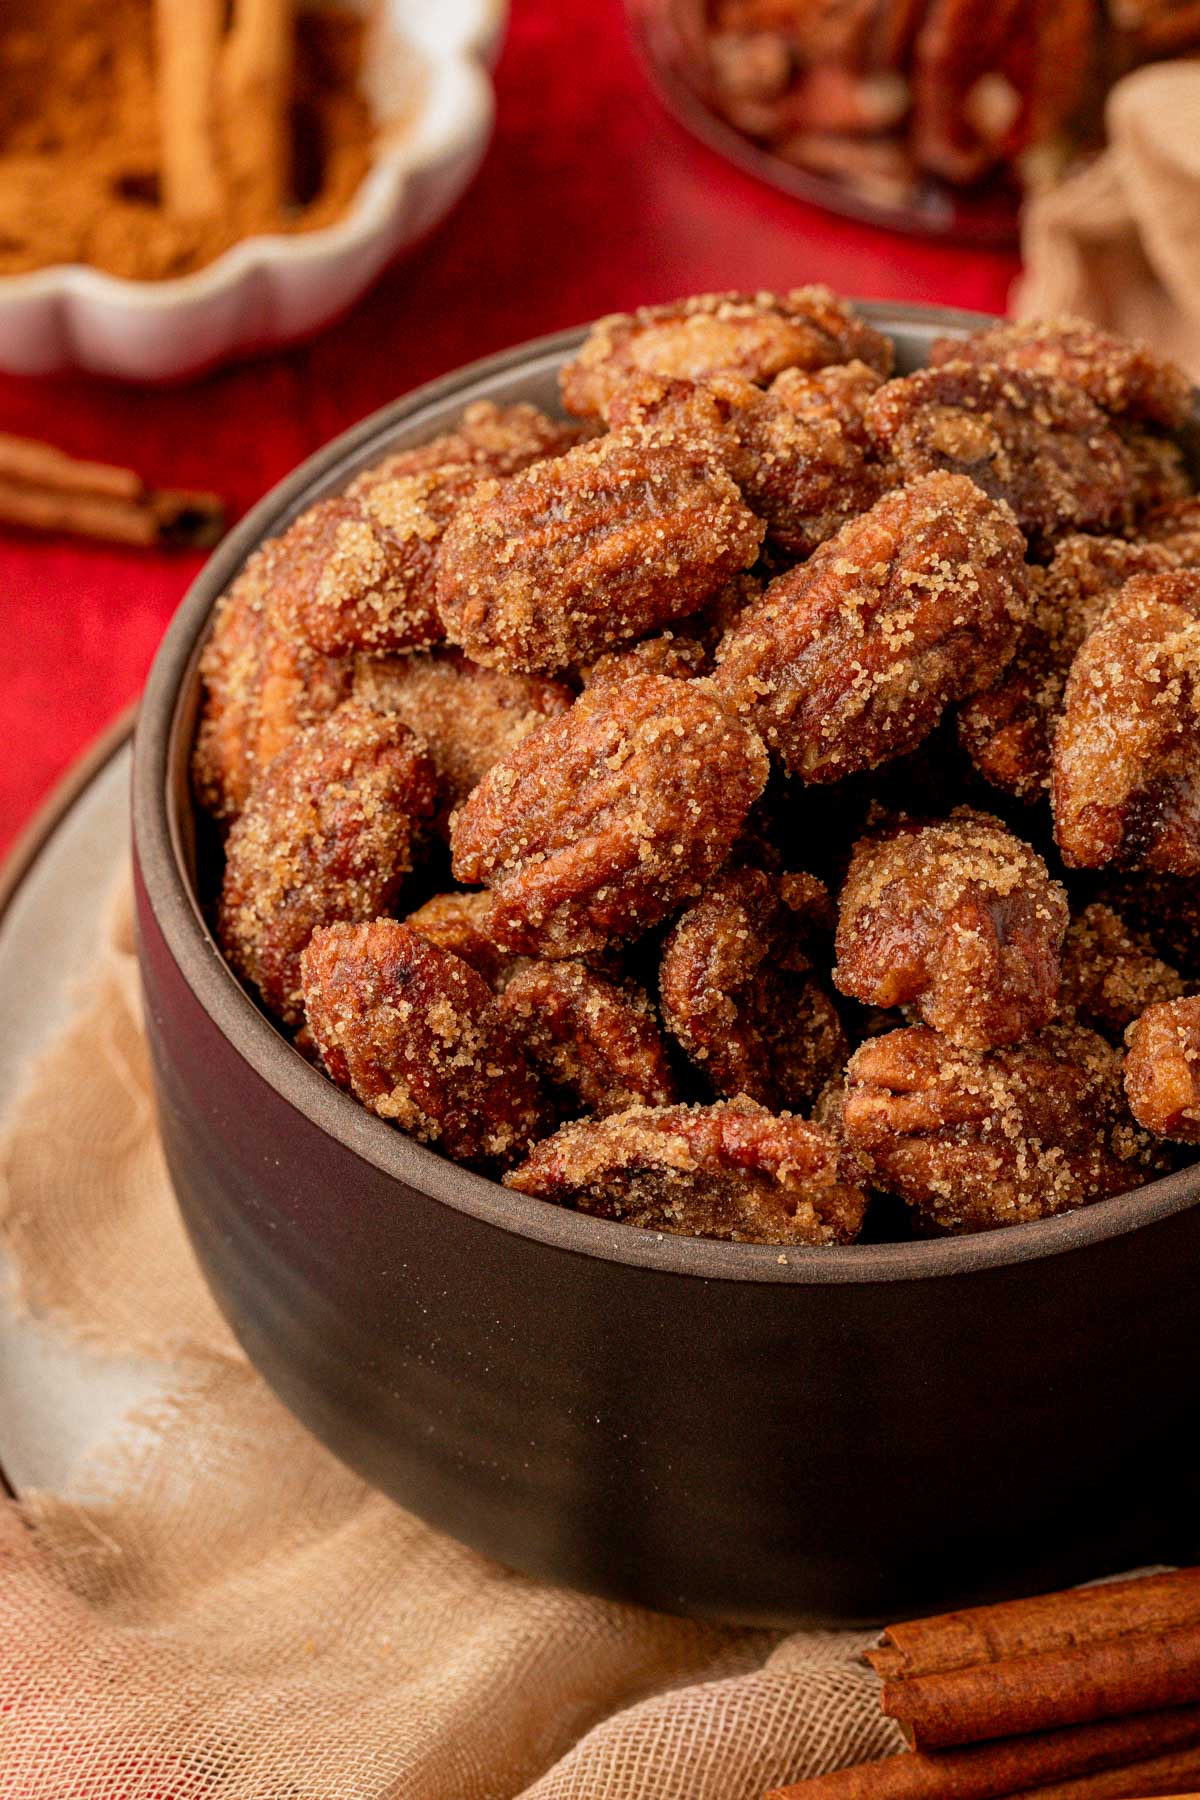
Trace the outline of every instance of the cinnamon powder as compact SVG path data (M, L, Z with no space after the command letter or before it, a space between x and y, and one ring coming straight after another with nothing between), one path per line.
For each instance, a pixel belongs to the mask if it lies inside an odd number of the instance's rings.
M171 217L162 203L152 0L5 0L0 15L0 274L13 274L57 264L82 262L126 278L155 281L198 269L243 238L265 232L301 232L328 226L346 211L369 166L374 126L358 86L365 30L361 16L333 7L303 10L297 20L290 126L291 197L282 209L266 206L247 185L230 182L220 214L202 218Z

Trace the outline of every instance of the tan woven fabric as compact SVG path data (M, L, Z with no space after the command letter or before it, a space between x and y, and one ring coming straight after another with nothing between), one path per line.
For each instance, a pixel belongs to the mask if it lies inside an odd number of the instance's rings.
M1121 333L1145 338L1200 380L1200 59L1147 66L1116 84L1107 101L1108 149L1090 166L1034 199L1026 206L1022 236L1026 273L1014 294L1014 310L1023 318L1074 312Z
M768 1786L899 1747L897 1728L881 1718L857 1634L729 1631L611 1604L523 1578L448 1540L361 1485L290 1419L242 1358L204 1290L175 1214L154 1132L126 911L118 910L95 979L69 1028L32 1073L0 1143L0 1240L18 1271L20 1302L70 1330L94 1354L135 1346L169 1370L169 1394L77 1479L69 1497L35 1494L0 1510L0 1800L534 1800L755 1800Z

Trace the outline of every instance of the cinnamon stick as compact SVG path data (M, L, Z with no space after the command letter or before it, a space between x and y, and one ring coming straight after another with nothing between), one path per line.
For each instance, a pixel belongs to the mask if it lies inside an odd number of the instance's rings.
M151 489L132 469L73 458L56 448L36 441L0 433L0 522L43 532L64 532L135 546L207 547L216 542L224 528L224 509L218 495L206 492Z
M979 1664L1102 1640L1139 1631L1162 1631L1200 1622L1200 1568L1187 1568L1161 1575L1114 1582L976 1608L889 1626L880 1646L866 1652L866 1658L884 1680L892 1680L966 1668Z
M1194 1779L1200 1783L1200 1705L1035 1734L933 1755L909 1751L774 1790L764 1800L998 1800L1134 1767L1143 1770L1147 1785L1125 1790L1131 1794L1171 1793L1151 1771L1165 1766L1164 1758L1185 1753L1196 1757Z
M1200 1778L1200 1748L1168 1754L1159 1758L1033 1790L1027 1790L1007 1800L1146 1800L1146 1796L1154 1796L1154 1800L1165 1800L1166 1796L1195 1796Z
M883 1712L899 1721L909 1741L920 1749L931 1749L1038 1731L1200 1701L1200 1625L1190 1624L1165 1632L1140 1632L929 1675L884 1682L881 1704Z
M288 199L291 176L290 100L294 45L294 0L234 0L232 21L223 53L219 77L225 118L225 152L232 177L264 217L278 212Z
M161 148L160 152L162 197L167 211L178 217L210 217L222 211L222 192L214 127L215 80L224 9L223 0L157 0L155 15Z

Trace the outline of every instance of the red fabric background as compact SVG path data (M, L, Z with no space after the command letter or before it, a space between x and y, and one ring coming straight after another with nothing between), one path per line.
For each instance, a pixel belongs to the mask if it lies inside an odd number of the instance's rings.
M0 377L0 429L48 438L79 454L133 463L155 483L218 488L240 512L318 445L394 395L476 356L619 307L709 288L783 286L820 279L851 295L932 301L1001 312L1016 265L1009 256L912 240L827 216L761 186L691 140L664 115L635 62L618 0L514 0L511 26L497 73L499 115L496 135L476 183L458 209L414 256L392 269L350 316L308 345L180 386L142 390L89 378L42 380ZM6 752L0 759L0 851L79 750L137 693L159 638L199 561L0 534L0 680Z

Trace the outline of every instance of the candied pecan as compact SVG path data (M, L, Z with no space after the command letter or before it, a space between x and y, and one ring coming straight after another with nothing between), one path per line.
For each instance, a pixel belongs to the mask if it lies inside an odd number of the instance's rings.
M1023 540L1010 513L964 477L940 472L888 494L800 566L775 580L724 641L714 683L755 725L789 770L811 782L827 782L876 765L916 747L932 731L947 704L976 692L1012 655L1027 600Z
M857 359L888 374L893 358L891 343L824 287L811 286L780 294L708 294L603 318L595 323L575 360L564 367L559 378L564 403L571 414L601 416L615 387L631 373L639 372L695 380L723 372L764 384L788 366L812 370Z
M1101 891L1101 898L1116 909L1135 931L1147 940L1158 954L1181 971L1188 980L1200 980L1200 887L1194 879L1152 874L1140 873L1134 875L1109 875Z
M1002 321L962 338L940 338L933 343L927 359L931 368L962 360L978 366L994 365L1062 379L1082 389L1103 411L1176 429L1187 423L1191 410L1191 385L1185 372L1142 340L1117 336L1079 317L1065 316L1027 321Z
M651 928L702 887L725 859L754 800L767 782L768 760L756 733L730 716L709 683L642 675L586 691L566 715L538 727L492 768L453 820L451 843L456 880L491 885L494 899L492 934L503 947L554 958L577 955Z
M379 658L358 657L354 674L354 695L377 711L398 716L422 739L432 758L439 781L438 830L448 833L450 813L463 801L496 761L546 718L566 712L574 697L569 687L547 679L486 668L472 662L459 651L442 649L425 654Z
M1128 1102L1137 1121L1154 1135L1188 1143L1200 1143L1200 997L1170 999L1147 1007L1128 1031L1124 1080Z
M232 823L242 811L257 777L300 731L333 711L350 693L351 660L324 656L299 639L272 600L281 547L275 539L255 554L217 605L213 628L200 660L203 700L193 759L193 784L200 803L222 824Z
M1094 23L1091 0L931 0L918 31L913 54L913 147L920 166L958 185L971 184L1000 162L1015 158L1026 146L1050 140L1077 102L1090 63Z
M706 1106L638 1107L602 1119L570 1123L536 1146L524 1163L505 1178L506 1185L586 1213L666 1233L752 1242L822 1244L853 1242L861 1227L866 1204L865 1190L844 1178L837 1141L823 1129L792 1117L780 1118L744 1098Z
M653 1007L644 992L631 982L614 983L578 961L529 961L511 977L500 1000L500 1008L545 1083L571 1113L614 1114L636 1105L665 1106L677 1098L676 1086Z
M1146 428L1118 420L1115 425L1131 471L1131 483L1127 511L1132 517L1131 536L1141 536L1141 523L1145 518L1186 500L1193 492L1184 451L1179 443L1159 430Z
M434 1143L456 1161L486 1168L505 1168L527 1152L531 1141L548 1129L552 1116L538 1082L484 979L463 961L395 919L359 924L338 923L315 931L302 957L304 1014L330 1076L370 1110L424 1142Z
M520 959L509 955L493 942L490 935L491 896L487 893L476 891L450 891L434 896L405 918L404 923L440 948L454 954L482 975L492 989L499 992L520 964Z
M1186 987L1177 970L1156 955L1147 939L1133 932L1117 912L1101 902L1093 902L1073 919L1064 942L1059 1014L1119 1041L1129 1025L1151 1004L1181 997Z
M703 445L683 442L659 443L619 431L503 482L481 484L453 520L441 544L437 591L447 635L478 662L509 669L553 673L659 629L703 606L731 576L754 561L764 531L727 475L713 465Z
M1050 786L1052 734L1073 657L1115 593L1133 574L1154 573L1170 568L1174 561L1163 547L1079 534L1059 539L1048 567L1030 569L1031 618L1023 629L1013 659L996 684L965 702L958 713L959 741L982 776L994 786L1026 802L1038 799Z
M421 745L406 726L349 701L324 721L299 735L262 776L229 836L217 927L222 947L236 971L259 991L266 1005L289 1025L300 1019L300 956L315 928L335 922L366 920L387 909L408 869L413 823L433 811L435 773Z
M814 423L831 419L840 425L845 435L865 450L870 442L865 423L866 408L871 396L883 385L884 377L878 370L857 359L843 364L834 364L816 372L789 368L777 376L768 390L769 395L797 417Z
M725 870L677 922L664 944L660 969L660 994L665 1024L707 1078L717 1096L744 1094L768 1107L797 1109L809 1102L844 1061L849 1049L837 1012L815 976L809 952L814 926L830 903L824 886L808 875L775 877L753 867Z
M1121 1054L1098 1035L1078 1026L1052 1025L1027 1042L987 1051L963 1050L924 1026L901 1029L863 1043L848 1063L842 1122L847 1142L881 1186L904 1200L927 1233L967 1233L1044 1218L1135 1187L1160 1165L1159 1156L1128 1115L1121 1087Z
M524 402L502 407L483 399L467 406L456 428L422 444L397 450L360 473L355 485L363 489L401 477L428 473L450 464L473 464L479 476L509 476L540 460L562 454L582 439L587 427L553 418Z
M893 459L904 480L945 468L971 477L988 495L1009 502L1024 533L1040 541L1063 531L1112 527L1124 519L1133 472L1120 440L1104 413L1077 387L1052 377L956 360L886 383L867 405L867 426L879 448Z
M1081 647L1072 666L1054 744L1052 790L1056 842L1069 867L1100 867L1109 863L1184 876L1200 875L1200 572L1174 571L1133 577L1125 584Z
M1194 496L1176 501L1151 514L1140 522L1139 537L1160 544L1185 566L1200 566L1200 496Z
M668 630L624 649L606 653L582 671L583 685L588 689L619 682L640 673L687 680L706 674L710 656L703 641L684 632Z
M921 1019L958 1046L979 1050L1018 1042L1050 1022L1055 1012L1061 971L1060 952L1069 917L1066 895L1035 851L989 815L960 806L946 820L929 823L903 821L856 845L840 902L834 982L841 991L871 1006L914 1005Z

